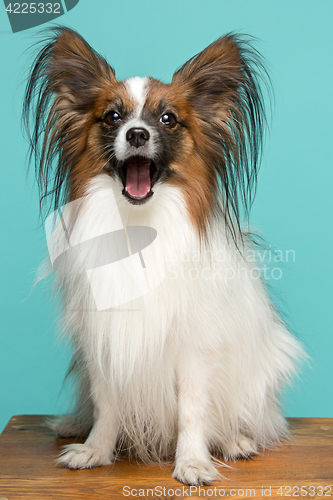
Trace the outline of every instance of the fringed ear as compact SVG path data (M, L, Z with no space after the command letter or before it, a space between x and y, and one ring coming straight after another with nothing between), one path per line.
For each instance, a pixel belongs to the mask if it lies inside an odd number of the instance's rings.
M220 190L217 194L217 205L221 205L226 222L234 235L240 228L241 204L245 209L245 215L247 215L253 200L261 154L264 126L266 122L263 97L260 83L266 84L269 92L269 78L263 65L261 57L248 40L230 34L219 39L184 64L173 76L172 84L177 86L190 103L203 134L204 140L196 144L197 150L209 169L214 168Z
M72 167L78 162L87 145L87 136L89 127L96 119L95 113L98 108L98 100L103 90L116 82L114 71L104 59L96 53L80 35L68 28L57 27L49 31L50 35L43 43L45 44L36 57L27 84L23 109L23 118L30 142L30 158L35 157L36 172L40 193L41 203L46 196L53 195L55 208L68 194L67 178Z

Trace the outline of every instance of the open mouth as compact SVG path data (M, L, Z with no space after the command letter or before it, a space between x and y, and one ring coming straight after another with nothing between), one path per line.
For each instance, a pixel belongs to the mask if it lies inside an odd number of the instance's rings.
M127 159L121 168L121 177L124 187L122 194L133 204L143 204L154 194L152 188L156 181L158 176L158 168L152 160L141 156L132 156Z

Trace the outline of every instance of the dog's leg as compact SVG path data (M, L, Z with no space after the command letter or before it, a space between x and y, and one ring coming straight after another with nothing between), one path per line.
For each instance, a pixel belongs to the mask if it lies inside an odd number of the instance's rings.
M93 393L92 391L92 398L94 405L94 424L85 444L72 444L65 446L63 452L58 459L57 463L73 469L81 469L94 467L111 464L114 458L114 452L117 440L119 427L118 419L111 404L111 399L105 382L101 378L92 382Z
M186 484L191 485L203 485L208 484L217 478L218 474L212 463L205 434L205 429L208 424L206 411L208 404L208 387L210 368L202 359L191 359L191 353L187 350L187 356L183 356L179 361L178 378L179 393L178 412L179 436L178 434L175 466L173 477Z

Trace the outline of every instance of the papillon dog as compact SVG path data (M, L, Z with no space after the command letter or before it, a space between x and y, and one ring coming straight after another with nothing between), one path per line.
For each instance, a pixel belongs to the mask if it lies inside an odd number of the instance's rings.
M133 77L119 82L112 67L76 32L66 27L55 27L36 58L27 83L23 118L30 129L31 155L35 158L41 201L51 200L53 207L52 249L56 252L55 281L63 301L63 328L73 345L73 357L69 372L77 383L75 404L69 415L56 418L50 426L62 437L86 436L86 442L67 445L57 462L74 470L111 464L121 450L144 461L174 460L173 477L188 485L206 485L217 478L218 456L225 460L251 456L269 448L289 434L280 406L281 389L290 378L303 351L298 341L291 335L270 300L256 263L247 257L254 244L242 221L252 203L266 122L263 85L268 81L261 57L249 39L232 33L220 38L185 63L167 84L150 77Z

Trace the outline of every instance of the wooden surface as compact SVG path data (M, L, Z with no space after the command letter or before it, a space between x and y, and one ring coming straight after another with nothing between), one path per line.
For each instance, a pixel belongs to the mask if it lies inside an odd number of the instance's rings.
M333 498L333 419L290 419L292 440L284 443L275 450L253 458L229 463L232 468L219 468L224 478L206 487L199 488L184 486L171 477L172 467L168 465L161 467L157 465L151 466L128 462L125 458L111 466L97 468L89 470L75 471L57 467L54 462L63 445L74 440L56 439L53 433L43 425L43 416L13 416L0 437L0 500L4 498L11 500L20 499L47 500L64 499L97 500L136 498L170 500L189 497L218 499L225 498L266 498L281 499L286 497L313 498Z

